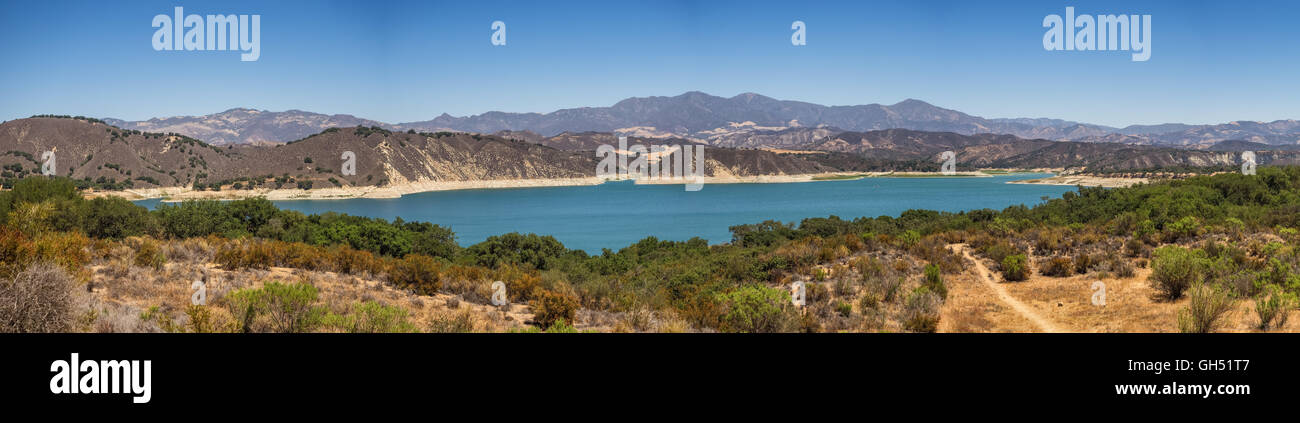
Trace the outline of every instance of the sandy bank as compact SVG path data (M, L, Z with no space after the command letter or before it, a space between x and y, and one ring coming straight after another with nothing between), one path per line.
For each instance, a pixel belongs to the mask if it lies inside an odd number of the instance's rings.
M1013 184L1034 184L1047 185L1080 186L1113 188L1128 187L1138 184L1151 182L1148 178L1130 178L1108 177L1077 175L1060 175L1044 178L1007 182Z
M132 200L161 198L165 201L177 201L203 199L214 200L232 200L245 198L264 197L270 200L309 200L375 198L397 198L404 195L425 192L474 189L521 188L599 185L607 180L595 177L579 178L511 179L472 181L415 181L379 187L372 186L315 188L310 190L294 189L267 189L207 191L199 191L186 187L177 187L134 189L118 191L86 191L86 197L117 196ZM933 172L833 172L827 173L788 175L732 176L717 176L700 178L700 183L707 184L761 183L791 183L848 180L866 177L937 177L948 176ZM638 179L635 183L641 185L677 185L696 182L690 179L670 179L652 180ZM957 172L956 176L987 177L994 176L978 172Z

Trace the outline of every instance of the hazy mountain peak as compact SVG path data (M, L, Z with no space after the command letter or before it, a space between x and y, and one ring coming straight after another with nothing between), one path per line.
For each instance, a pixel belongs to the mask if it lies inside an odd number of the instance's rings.
M746 131L772 131L795 127L815 128L832 127L847 131L869 131L896 128L968 135L988 133L1006 134L1033 139L1189 146L1205 146L1222 140L1237 139L1276 145L1300 143L1300 123L1294 120L1263 122L1237 121L1219 125L1188 125L1184 124L1132 125L1122 129L1058 119L1036 118L1008 118L988 119L937 106L916 98L907 98L891 105L871 104L832 106L773 98L747 91L726 99L700 91L689 91L673 96L628 97L610 106L567 108L544 113L520 113L493 111L458 118L445 112L428 121L391 124L359 118L348 114L327 115L298 110L277 112L237 107L215 115L160 118L136 122L106 119L107 123L127 129L180 133L216 144L284 142L298 139L330 127L375 126L399 130L476 132L486 134L502 131L530 131L544 137L566 132L577 133L591 131L612 132L634 127L653 136L705 140Z

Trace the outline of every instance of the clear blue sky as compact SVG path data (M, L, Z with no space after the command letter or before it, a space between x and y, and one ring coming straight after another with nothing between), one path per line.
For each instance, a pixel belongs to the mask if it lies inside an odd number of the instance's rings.
M343 113L389 122L423 121L445 112L458 116L488 111L549 112L559 108L608 105L631 96L672 96L693 89L727 97L745 92L832 105L893 103L910 97L984 117L1052 117L1116 126L1170 122L1203 123L1300 118L1300 1L1027 1L1023 2L925 1L423 1L419 2L281 1L249 2L148 1L70 2L53 0L0 2L0 120L46 113L134 119L214 113L234 107ZM173 7L184 6L187 14L261 14L261 60L241 63L237 52L155 52L151 45L153 16L172 13ZM1042 49L1044 15L1064 15L1066 6L1075 6L1079 14L1152 14L1152 56L1148 62L1132 62L1127 52L1050 52ZM797 19L807 23L807 46L792 47L790 24ZM491 22L507 22L507 46L491 46Z

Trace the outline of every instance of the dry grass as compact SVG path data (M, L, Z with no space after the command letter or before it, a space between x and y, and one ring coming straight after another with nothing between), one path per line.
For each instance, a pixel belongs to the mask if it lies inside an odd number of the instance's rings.
M1120 277L1115 273L1093 273L1062 278L1045 276L1035 273L1022 282L1000 282L1008 293L1063 330L1077 332L1129 333L1134 332L1178 332L1178 311L1187 306L1187 298L1171 302L1163 299L1147 280L1151 272L1150 268L1135 268L1131 277ZM946 303L939 331L956 332L1033 332L1033 327L997 301L991 293L981 292L978 285L972 284L973 276L949 278L950 300ZM1255 332L1259 323L1254 313L1254 300L1249 298L1236 301L1218 332ZM1105 284L1106 300L1104 307L1092 305L1093 283L1099 280ZM1287 332L1300 330L1296 321L1288 321L1285 326L1270 331ZM1134 265L1136 259L1125 259Z

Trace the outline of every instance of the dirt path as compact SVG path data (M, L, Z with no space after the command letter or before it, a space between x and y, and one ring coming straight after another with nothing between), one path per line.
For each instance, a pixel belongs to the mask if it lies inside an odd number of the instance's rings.
M980 281L995 293L1000 300L1038 327L1039 331L1051 333L1064 332L1051 322L1041 316L1031 308L1010 295L1003 287L990 277L992 273L982 262L971 255L965 244L954 244L949 246L958 251L967 259L974 263L976 272Z

